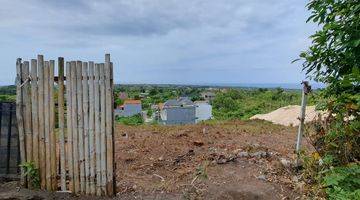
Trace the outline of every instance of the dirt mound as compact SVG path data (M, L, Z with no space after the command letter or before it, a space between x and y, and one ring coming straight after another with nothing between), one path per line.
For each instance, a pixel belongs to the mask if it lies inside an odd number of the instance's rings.
M255 115L249 119L259 119L269 121L275 123L273 124L278 124L286 126L298 126L300 122L299 118L301 107L302 106L296 105L290 105L278 109L269 113L265 114L259 114ZM312 121L321 113L315 110L315 106L307 106L306 108L305 123Z

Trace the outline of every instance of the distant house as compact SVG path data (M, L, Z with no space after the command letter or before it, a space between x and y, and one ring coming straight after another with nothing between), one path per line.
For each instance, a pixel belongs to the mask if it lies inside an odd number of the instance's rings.
M120 92L118 96L120 100L121 99L123 100L128 99L128 96L126 92Z
M196 123L202 121L212 119L212 107L208 102L204 101L195 101L196 109Z
M201 96L205 101L210 102L213 100L214 100L215 96L215 93L208 91L201 93Z
M129 100L125 100L123 105L120 106L115 109L115 116L120 116L127 117L142 113L141 112L142 110L141 100L131 100L127 99Z
M163 105L159 106L161 110L160 112L161 122L166 125L187 124L195 124L196 122L195 110L196 108L195 104L188 98L186 97L181 97L178 99L173 99L166 101Z

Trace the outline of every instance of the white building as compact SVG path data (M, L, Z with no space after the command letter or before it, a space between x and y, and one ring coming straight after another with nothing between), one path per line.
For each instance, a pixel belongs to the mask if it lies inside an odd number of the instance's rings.
M125 100L123 105L122 105L115 109L115 116L125 117L129 117L134 115L139 114L141 113L142 109L141 101L139 100Z
M195 112L196 118L196 123L200 122L201 121L212 119L212 106L208 103L205 101L195 101L196 108Z

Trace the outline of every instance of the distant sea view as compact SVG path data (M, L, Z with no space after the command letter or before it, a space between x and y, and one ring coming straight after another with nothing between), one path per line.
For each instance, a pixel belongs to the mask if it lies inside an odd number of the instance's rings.
M302 89L302 87L301 83L240 83L238 84L208 84L211 86L233 87L255 88L275 88L279 87L285 89ZM318 83L310 83L313 89L325 88L324 87L326 86L324 84Z
M302 87L301 83L115 83L122 85L120 84L130 85L134 84L135 85L176 85L187 86L185 85L192 86L199 86L218 87L227 87L248 88L275 88L279 87L285 89L302 89ZM309 82L312 87L312 89L318 89L323 88L326 86L324 84L313 82Z

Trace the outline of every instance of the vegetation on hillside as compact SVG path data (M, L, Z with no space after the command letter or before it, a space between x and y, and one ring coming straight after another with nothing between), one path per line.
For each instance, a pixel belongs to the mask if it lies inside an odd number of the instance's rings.
M141 115L142 114L138 114L133 116L127 117L116 117L116 121L122 124L127 125L140 125L144 123L143 118Z
M10 86L4 86L0 87L0 102L15 102L16 98L16 87L12 85Z
M206 87L191 86L171 85L115 85L115 104L120 105L124 102L117 97L120 92L127 92L128 98L133 99L142 99L142 106L144 110L150 109L151 105L155 104L162 103L170 99L173 99L182 96L186 96L190 97L194 101L201 100L200 93L205 90Z
M326 110L330 113L325 122L316 123L314 127L315 133L308 132L308 135L313 143L317 152L304 158L306 168L304 173L308 183L313 183L314 192L318 193L323 188L325 188L326 196L330 199L360 199L360 121L359 117L360 111L360 5L358 0L313 0L307 5L312 14L308 20L319 24L320 29L311 37L313 41L308 50L300 54L300 58L304 60L303 67L309 77L324 83L328 86L320 93L321 101L317 106L321 109Z
M213 114L216 120L217 119L225 120L230 119L249 119L252 115L267 113L284 106L291 105L299 105L301 101L301 92L298 90L284 90L280 88L275 89L264 89L242 90L238 90L232 89L226 92L219 92L216 96L212 103L213 107ZM313 98L309 99L309 104L312 104Z

